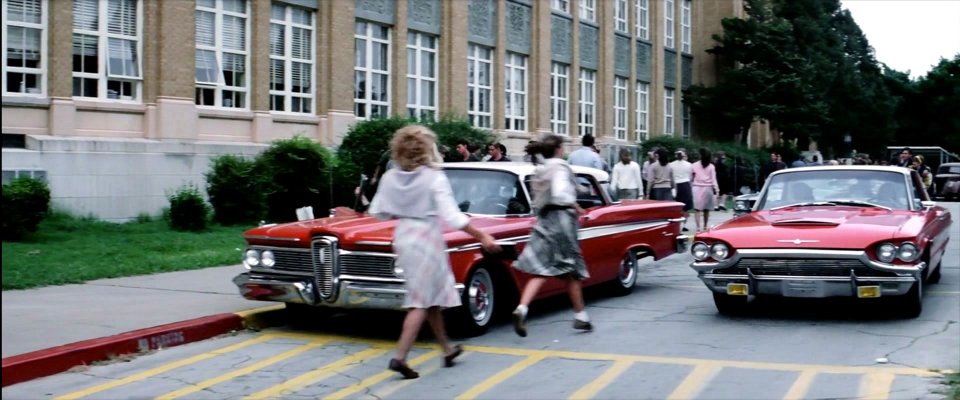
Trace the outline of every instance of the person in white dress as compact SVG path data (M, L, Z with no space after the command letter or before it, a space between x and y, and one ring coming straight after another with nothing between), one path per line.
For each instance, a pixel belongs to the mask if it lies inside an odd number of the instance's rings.
M444 366L453 366L453 360L463 352L460 346L451 347L445 332L442 309L462 305L449 262L443 224L469 233L490 253L499 252L499 247L492 236L475 228L457 206L448 179L439 168L440 156L435 143L435 134L426 127L413 125L398 130L390 143L392 157L396 166L383 175L378 190L371 203L369 213L376 218L383 220L398 219L392 240L396 257L395 265L402 269L406 292L403 307L408 309L395 356L389 363L389 369L399 372L406 379L418 378L419 374L407 365L406 359L424 321L428 321L438 342L444 351Z
M639 164L631 160L631 156L629 150L625 149L621 149L619 154L620 160L613 168L611 179L612 184L620 200L641 198L641 195L644 191L642 177Z

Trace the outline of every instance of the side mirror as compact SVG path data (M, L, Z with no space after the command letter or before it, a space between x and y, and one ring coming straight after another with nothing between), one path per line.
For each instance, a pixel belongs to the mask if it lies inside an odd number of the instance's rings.
M929 209L936 206L938 204L934 201L921 201L921 206L926 209Z

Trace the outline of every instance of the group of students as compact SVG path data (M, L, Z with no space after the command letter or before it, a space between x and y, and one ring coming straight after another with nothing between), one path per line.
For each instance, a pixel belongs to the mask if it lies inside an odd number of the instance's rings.
M445 332L442 309L462 305L450 265L443 234L444 225L464 231L474 237L485 251L495 254L502 250L492 236L477 229L457 207L449 181L440 168L442 158L436 144L436 136L428 127L413 125L398 129L390 143L390 155L393 165L383 175L368 210L369 214L381 220L398 219L393 238L396 265L404 270L406 293L403 306L407 311L395 356L389 361L388 368L399 373L406 379L416 378L420 375L407 364L406 359L423 323L428 322L444 353L444 367L452 367L463 350L461 346L452 346ZM585 331L593 329L583 301L581 281L589 277L577 237L579 216L584 211L576 202L578 188L574 173L563 156L563 137L550 135L538 141L529 143L525 150L530 161L540 165L532 181L533 201L538 215L528 243L512 265L516 269L532 276L522 290L519 304L512 314L515 332L522 337L526 336L528 307L548 278L560 278L566 281L574 312L573 329Z

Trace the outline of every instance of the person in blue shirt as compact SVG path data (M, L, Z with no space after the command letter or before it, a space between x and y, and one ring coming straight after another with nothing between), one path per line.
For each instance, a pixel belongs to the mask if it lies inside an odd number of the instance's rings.
M570 165L579 165L604 170L603 162L600 156L596 152L593 147L595 140L593 135L588 134L583 136L581 141L582 147L570 153L567 160Z

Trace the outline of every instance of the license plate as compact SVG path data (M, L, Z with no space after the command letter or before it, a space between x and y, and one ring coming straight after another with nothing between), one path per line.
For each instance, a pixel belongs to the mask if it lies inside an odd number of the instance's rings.
M745 296L749 294L748 288L748 284L735 283L731 283L727 285L727 294L730 295Z
M859 298L876 298L881 297L881 293L880 286L859 286L857 289L857 294Z

